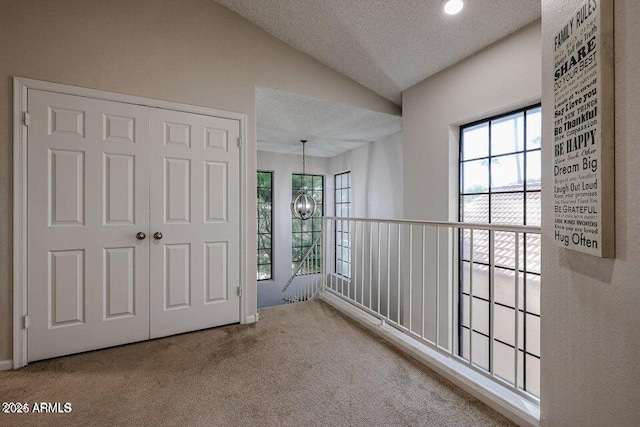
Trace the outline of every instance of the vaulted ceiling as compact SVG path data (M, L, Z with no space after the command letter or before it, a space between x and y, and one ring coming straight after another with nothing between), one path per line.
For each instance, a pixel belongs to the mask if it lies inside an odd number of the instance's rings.
M465 0L465 8L459 15L451 16L443 14L441 0L215 0L221 4L243 16L276 37L395 103L400 104L402 91L474 53L539 18L541 13L541 0Z

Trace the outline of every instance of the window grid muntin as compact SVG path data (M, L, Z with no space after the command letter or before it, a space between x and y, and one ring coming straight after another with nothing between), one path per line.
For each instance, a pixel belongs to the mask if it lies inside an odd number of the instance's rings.
M257 281L273 280L273 172L265 171L258 171L257 174ZM268 224L268 232L261 232L260 222L265 220ZM261 197L261 190L267 190L269 194L269 200L265 202ZM268 186L261 185L260 175L269 177L268 182ZM260 277L261 270L264 270L264 266L269 266L268 271L268 276ZM260 255L262 251L268 251L268 261L262 260ZM266 236L268 236L268 246L264 243L267 241Z
M511 349L515 349L515 346L504 341L494 337L494 340L502 344L511 348ZM473 332L486 338L490 338L488 337L490 336L483 332L476 329L474 329ZM540 356L535 354L528 351L526 351L526 354L537 359L541 359L541 357ZM523 345L519 345L519 350L521 353L525 352L524 348L527 346ZM460 327L468 331L469 331L469 327L464 325L460 325ZM524 344L524 341L523 343L520 344Z
M336 221L335 240L335 246L334 250L335 258L335 273L350 280L351 276L351 268L352 264L350 259L344 259L343 254L345 250L350 252L351 244L351 236L349 228L349 222L340 221ZM350 207L351 201L351 172L347 171L342 173L334 175L334 209L336 217L341 217L345 206L348 214L344 217L349 219L351 211ZM345 202L342 197L345 190L347 193L347 201ZM345 263L347 266L347 272L343 271ZM345 236L347 241L346 245L344 244ZM340 230L338 230L338 223L340 223ZM338 235L342 234L341 239ZM341 268L337 268L340 264ZM345 177L346 179L346 187L345 184Z
M311 219L305 220L297 219L292 215L292 272L296 268L298 264L311 245L322 231L322 219L324 212L324 176L320 175L306 174L307 175L293 173L292 176L292 197L295 197L310 178L311 185L307 187L307 192L316 199L317 207L314 215ZM318 268L307 271L300 270L297 275L317 274L322 272L322 251L318 250L317 256L315 260L311 261L311 265ZM303 235L311 232L311 239L308 245L304 244ZM300 179L301 185L296 186L296 179ZM322 241L318 243L322 245Z
M517 194L523 194L523 205L522 218L523 224L527 226L527 193L541 193L541 189L529 189L527 181L527 170L528 158L527 154L541 151L541 146L528 149L529 141L527 136L528 130L527 118L530 113L535 114L541 107L540 103L517 110L471 123L460 127L459 144L459 221L464 221L464 207L463 200L465 196L486 195L488 199L488 223L491 223L492 209L492 195ZM522 114L523 121L522 125L523 145L524 149L496 155L492 155L492 122L516 115ZM522 190L506 191L492 191L492 159L520 154L523 156L522 185ZM464 130L479 126L485 123L488 125L488 156L466 159L464 157ZM488 184L486 192L473 192L465 193L464 188L464 164L471 161L488 160ZM523 320L528 315L539 317L541 316L527 310L527 297L526 278L528 274L540 276L539 272L527 271L527 233L521 233L523 243L522 252L523 265L518 269L523 275L523 302L524 310L519 308L518 312L523 312ZM470 296L468 292L463 292L463 263L471 260L463 257L464 249L463 233L459 232L459 289L460 295ZM470 330L468 326L463 326L462 298L459 298L458 311L459 339L461 343L463 338L462 329ZM537 357L526 350L527 334L527 324L525 320L522 326L523 333L522 342L523 353ZM518 385L527 392L526 356L522 361L522 373L523 383ZM470 300L471 305L475 299L489 302L495 297L489 294L489 300L474 295ZM475 330L469 332L469 345L472 345L473 333L485 335ZM493 355L488 354L489 370L491 370L493 361ZM490 238L488 244L489 255L494 249ZM474 265L485 265L490 267L489 263L482 263L474 260ZM514 268L499 266L499 268L514 271ZM463 357L461 345L459 347L459 355ZM494 337L495 341L508 345L499 340ZM489 317L490 329L492 319ZM491 292L491 286L489 282L489 292ZM491 353L491 345L487 350ZM503 305L494 301L494 304ZM508 307L514 310L516 307ZM491 275L488 280L492 280Z

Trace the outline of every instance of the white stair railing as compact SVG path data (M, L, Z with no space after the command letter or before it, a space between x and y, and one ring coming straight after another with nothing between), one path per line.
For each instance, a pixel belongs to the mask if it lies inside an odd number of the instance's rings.
M539 373L540 357L539 334L540 315L539 306L540 284L540 227L429 221L388 220L381 219L325 217L323 227L325 241L322 290L339 297L429 347L455 359L534 403L539 404Z
M322 284L322 275L324 254L323 251L323 233L320 233L306 252L283 288L282 293L284 303L294 303L307 301L316 295Z

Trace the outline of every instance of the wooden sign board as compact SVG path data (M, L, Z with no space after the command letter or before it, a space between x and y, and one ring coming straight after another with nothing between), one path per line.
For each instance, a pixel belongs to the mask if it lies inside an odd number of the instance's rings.
M615 258L614 177L614 55L613 32L613 0L585 0L574 14L568 17L563 27L558 29L554 41L554 153L553 162L554 184L554 241L562 247L601 257Z

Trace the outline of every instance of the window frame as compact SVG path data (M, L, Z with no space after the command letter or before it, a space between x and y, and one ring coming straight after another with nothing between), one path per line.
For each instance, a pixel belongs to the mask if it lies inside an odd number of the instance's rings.
M344 221L336 220L336 229L334 232L334 273L339 276L349 280L351 279L351 271L352 265L350 257L348 261L339 256L338 248L342 249L341 254L346 248L350 253L351 247L351 234L349 226L350 222L346 220L347 227L346 232L343 228L345 223ZM351 214L351 196L352 182L351 171L350 170L340 173L334 174L334 211L335 217L344 218L350 218ZM347 234L348 242L347 246L338 243L338 233ZM344 186L338 187L338 177L342 177L346 175L348 176L348 186ZM343 202L341 196L339 202L338 191L343 192L341 191L348 190L348 202ZM348 264L348 274L343 274L345 271L339 272L338 269L338 263ZM346 217L342 216L343 205L347 205L348 212ZM341 230L337 229L338 221L340 222Z
M488 214L487 223L492 223L492 196L496 194L523 194L523 208L522 225L527 225L527 193L539 193L541 198L541 187L537 189L528 188L527 175L528 154L542 151L542 140L537 148L529 149L527 145L528 141L527 114L533 110L539 109L542 115L541 103L537 103L528 106L459 126L458 147L458 222L465 221L463 214L465 196L488 196ZM540 272L528 270L526 263L527 256L526 233L522 233L522 252L523 265L518 266L518 274L522 274L522 306L518 306L518 311L521 315L522 339L519 343L519 358L522 362L522 383L518 385L524 391L531 393L527 388L527 358L531 357L540 360L541 356L527 351L527 316L533 316L540 319L542 314L529 311L527 303L527 275L540 277ZM523 117L523 149L492 155L492 136L491 127L493 122L522 113ZM460 229L458 236L458 300L457 309L458 326L457 337L459 343L468 341L462 338L465 329L471 339L474 333L480 335L489 340L490 336L474 327L473 331L463 324L464 310L463 305L464 297L468 298L469 304L473 304L475 300L480 300L490 305L495 296L491 294L491 281L495 279L489 273L489 299L464 292L464 263L470 260L464 257L464 236ZM492 187L492 159L521 154L522 158L522 189L511 191L494 191ZM486 123L488 127L488 138L487 155L470 159L464 159L464 130L478 126ZM465 163L486 159L488 163L488 179L486 192L464 192L464 167ZM515 273L515 268L497 264L492 267L510 271ZM474 260L474 265L487 266L491 272L491 263ZM493 362L490 344L487 348L489 368ZM515 310L513 306L494 301L494 305ZM494 336L495 341L509 347L513 350L515 346L498 339ZM463 357L463 347L458 344L458 356ZM489 247L489 254L493 251L493 247Z
M271 206L269 219L270 225L270 233L261 233L259 226L260 218L259 209L261 204L259 196L257 199L257 209L256 213L257 215L257 244L256 251L257 258L256 262L257 274L256 279L258 282L270 280L274 280L274 250L273 252L274 244L274 223L273 219L274 215L273 210L274 182L274 171L268 171L258 170L257 174L270 174L270 206ZM269 248L269 263L260 263L259 251L264 249L260 249L260 235L270 235L270 239L271 243ZM260 270L260 266L270 265L270 273L268 278L259 278ZM259 180L257 179L256 191L258 192L266 187L259 186Z
M295 246L295 234L311 233L311 244L315 240L317 234L322 232L322 217L324 216L325 196L325 175L321 174L313 174L291 173L291 180L292 186L291 188L292 198L301 190L293 187L293 181L295 176L317 178L321 178L321 199L315 201L319 205L319 209L315 213L313 217L307 220L296 219L291 213L292 224L291 227L291 250L292 272L296 269L296 264L301 261L294 256L294 249L304 249L301 253L302 257L310 247L305 245ZM318 264L318 271L312 272L303 272L301 269L296 275L320 274L322 270L322 257L320 256ZM300 231L294 231L294 221L300 221ZM303 231L304 223L311 223L311 231ZM317 191L312 188L307 190L314 198ZM314 229L314 223L319 223L319 230Z

